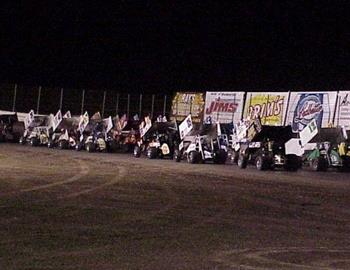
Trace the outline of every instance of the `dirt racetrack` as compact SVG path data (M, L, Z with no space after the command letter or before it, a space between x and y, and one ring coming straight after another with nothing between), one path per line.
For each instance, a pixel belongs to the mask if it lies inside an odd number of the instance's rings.
M65 151L8 144L0 144L0 269L227 269L350 269L350 174L337 172L317 173L305 170L294 173L287 173L282 171L258 172L253 168L242 170L230 165L193 165L165 160L136 159L126 154L107 154Z

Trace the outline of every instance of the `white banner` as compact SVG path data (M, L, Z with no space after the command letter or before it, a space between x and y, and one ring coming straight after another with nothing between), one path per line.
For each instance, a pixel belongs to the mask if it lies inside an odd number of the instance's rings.
M243 118L248 118L254 120L260 117L262 125L279 126L285 125L284 124L286 114L289 92L248 92L246 95L246 99Z
M245 92L206 92L205 102L204 117L204 123L213 123L217 122L224 123L229 123L233 122L236 123L241 120L243 108L243 104L244 96Z
M56 113L56 114L53 119L53 124L52 122L53 130L55 131L57 127L58 127L62 120L62 114L60 110Z
M337 92L329 92L321 91L319 92L292 92L290 95L290 99L287 122L286 125L291 124L292 128L294 132L298 132L302 130L315 118L318 128L324 127L328 127L333 125L333 120L336 102Z
M333 123L337 126L344 126L348 131L350 128L350 91L340 91L338 95L338 103L336 111L335 123Z
M180 141L181 139L182 141L184 137L188 135L191 130L193 129L193 125L191 115L188 115L179 126Z

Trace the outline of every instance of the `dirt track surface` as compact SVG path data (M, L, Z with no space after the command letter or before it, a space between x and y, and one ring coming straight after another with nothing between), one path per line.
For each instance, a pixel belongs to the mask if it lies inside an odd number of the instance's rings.
M134 159L131 155L119 154L105 154L55 150L7 144L0 144L0 269L205 269L350 269L350 174L334 172L316 173L306 170L293 173L278 171L261 173L252 168L243 171L232 165L193 165L165 160Z

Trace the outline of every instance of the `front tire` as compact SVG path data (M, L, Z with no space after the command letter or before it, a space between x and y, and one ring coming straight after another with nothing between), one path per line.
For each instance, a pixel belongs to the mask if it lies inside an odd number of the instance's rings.
M158 153L158 149L155 147L151 147L147 149L147 157L150 159L155 159L157 157Z
M188 155L188 162L192 164L195 164L200 162L200 153L199 153L195 151L191 151Z
M30 145L34 147L39 145L39 139L35 137L32 137L30 140Z
M174 151L173 158L175 162L180 162L181 160L181 154L179 149L175 149Z
M260 155L256 157L255 163L256 167L259 171L266 170L268 169L270 164L269 163L269 162L266 157L265 157L261 155Z
M87 152L94 152L95 150L95 144L91 142L90 142L86 144L85 148Z

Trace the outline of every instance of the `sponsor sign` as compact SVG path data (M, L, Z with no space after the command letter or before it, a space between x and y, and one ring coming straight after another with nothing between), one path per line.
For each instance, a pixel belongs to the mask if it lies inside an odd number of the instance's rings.
M246 97L245 108L243 117L253 120L260 118L263 125L267 125L278 126L284 125L285 116L286 116L287 105L289 93L287 92L248 92Z
M58 127L62 120L62 114L60 110L59 110L53 118L52 124L53 126L53 130L55 131L57 127Z
M346 127L344 128L348 130L350 129L350 91L340 91L338 94L338 102L336 112L335 123L336 124L334 125Z
M83 116L81 116L81 117L78 128L81 134L83 133L85 129L89 122L89 117L88 112L85 112Z
M203 93L185 92L177 92L175 96L172 101L171 116L170 121L183 121L190 113L192 116L192 121L196 123L201 122L203 116L204 104L204 98Z
M209 123L216 123L214 122L227 123L237 122L241 119L243 108L244 92L206 92L204 114L204 122Z
M181 139L182 141L184 137L186 137L193 128L193 125L191 115L188 115L184 120L179 126L180 141Z
M315 119L318 128L324 127L328 127L333 125L333 119L335 107L337 92L292 92L290 98L288 117L288 123L286 124L291 124L292 128L294 132L299 132L303 130L311 121Z
M31 110L27 115L24 121L25 128L27 129L31 124L32 123L34 122L34 110Z

